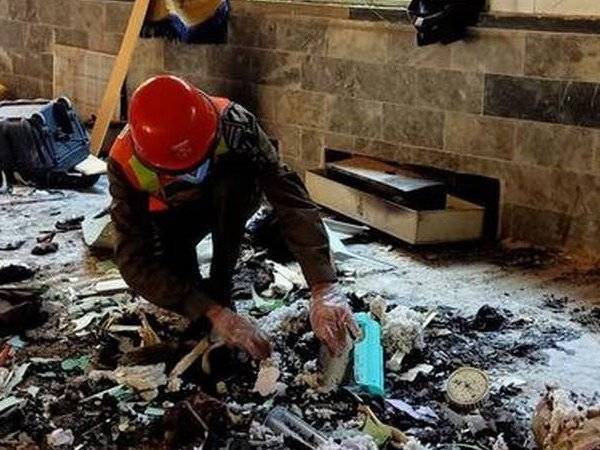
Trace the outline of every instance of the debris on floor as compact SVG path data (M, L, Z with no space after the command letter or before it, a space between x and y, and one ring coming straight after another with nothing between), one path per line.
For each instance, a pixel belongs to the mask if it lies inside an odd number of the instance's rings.
M5 260L0 262L0 285L5 284L19 282L33 277L36 271L30 266L21 262L12 260Z
M82 242L81 215L90 218L105 205L106 196L70 206L81 194L69 197L37 193L24 199L57 197L26 221L26 231L14 230L2 238L9 242L25 239L25 245L7 253L11 258L0 265L0 448L74 448L94 450L120 448L287 449L303 441L320 450L373 450L377 448L428 449L533 450L535 442L531 437L532 420L540 422L532 401L541 389L536 382L557 371L551 351L566 361L582 352L577 345L582 337L597 338L599 313L567 296L574 276L556 288L552 280L536 278L550 257L539 251L494 249L410 251L399 249L370 235L366 227L328 219L327 227L339 237L346 251L359 257L338 258L339 281L354 310L380 328L381 338L370 340L369 328L363 325L364 337L350 344L340 360L328 360L309 324L310 293L297 263L276 259L272 251L245 241L234 279L234 297L238 311L255 317L260 328L269 335L275 351L273 360L259 364L208 339L202 325L156 308L130 290L109 258L91 254ZM488 375L486 398L467 410L447 390L450 376L466 366ZM366 381L356 375L355 359L362 344L371 363L364 366L378 379ZM46 259L29 255L34 244L58 242L60 251ZM587 435L596 423L590 406L580 429ZM546 429L541 450L555 450L561 438L549 437ZM595 362L590 362L580 381L597 375ZM594 288L600 278L590 273L582 284ZM272 429L282 408L287 419ZM19 219L29 204L16 205ZM579 433L560 434L574 443ZM460 389L461 395L477 395L473 389ZM199 260L203 271L211 258ZM523 281L523 271L536 282ZM371 388L357 389L357 382ZM563 383L565 389L581 388Z
M43 242L39 243L32 248L31 253L32 255L41 256L46 255L57 252L59 248L59 244L55 242Z

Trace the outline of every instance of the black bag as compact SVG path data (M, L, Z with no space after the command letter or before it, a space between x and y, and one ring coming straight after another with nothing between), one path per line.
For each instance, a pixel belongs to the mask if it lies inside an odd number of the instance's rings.
M86 176L74 171L74 167L88 158L90 141L87 133L68 99L62 97L55 100L24 100L0 102L0 172L4 172L10 179L42 187L69 188L79 188L90 187L99 179L99 175Z
M417 42L420 47L438 42L448 44L464 38L467 33L467 27L475 25L479 21L479 16L485 5L485 0L412 0L408 8L408 16L417 30Z

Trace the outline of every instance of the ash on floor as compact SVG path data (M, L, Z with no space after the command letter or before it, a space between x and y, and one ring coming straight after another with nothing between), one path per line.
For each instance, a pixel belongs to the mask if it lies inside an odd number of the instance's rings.
M20 242L2 253L38 269L19 285L41 284L49 286L40 299L45 322L27 331L3 337L0 357L0 448L161 448L289 448L291 444L262 426L267 414L277 405L284 406L326 435L340 439L363 427L358 405L364 401L384 423L398 428L431 448L460 447L527 449L536 447L530 428L534 407L547 384L559 384L591 402L598 402L600 360L599 271L578 267L576 261L532 247L496 247L456 246L447 248L411 249L380 237L367 236L348 243L348 249L368 259L347 259L338 265L341 282L356 312L373 310L374 303L389 314L398 304L424 316L436 310L437 314L423 331L422 343L407 354L396 371L386 370L386 399L404 403L374 399L345 388L325 395L317 390L319 346L307 323L308 290L295 278L282 290L273 289L278 266L268 261L272 255L257 248L245 247L236 277L236 296L240 310L255 315L263 328L271 332L278 357L279 385L267 398L254 390L258 366L241 355L218 348L204 361L198 360L183 374L181 388L170 393L160 373L144 387L115 375L120 367L159 366L167 376L178 361L202 339L202 324L190 324L127 293L81 295L102 280L118 275L109 259L92 255L84 248L78 228L56 234L61 246L55 254L37 256L30 254L37 238L62 218L93 214L105 205L104 183L95 191L54 196L32 192L25 197L26 202L14 197L0 196L2 240ZM445 382L454 370L466 364L485 370L491 378L491 395L476 411L453 411L446 397ZM155 338L139 332L151 329L157 338L152 345L141 345ZM386 349L385 361L392 359L391 349ZM91 376L101 370L110 377ZM369 257L386 264L368 262ZM32 207L31 199L42 199Z

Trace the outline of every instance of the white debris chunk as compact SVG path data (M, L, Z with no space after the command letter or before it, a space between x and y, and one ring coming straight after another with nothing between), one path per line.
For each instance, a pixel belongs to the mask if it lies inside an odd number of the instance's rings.
M422 444L419 440L413 437L409 437L407 442L403 444L402 448L404 449L402 450L429 450L432 448L427 445Z
M309 302L305 300L299 300L290 305L279 308L273 311L266 316L258 320L261 330L269 335L275 335L279 333L284 333L286 334L299 332L306 324L308 320L308 310Z
M149 401L156 397L158 393L157 391L158 387L163 386L167 384L167 377L165 373L166 366L164 362L155 365L135 366L121 366L113 371L96 370L89 373L89 377L94 380L98 380L104 378L109 379L119 384L127 386L139 392L144 400Z
M377 450L378 447L371 437L366 435L358 435L341 440L343 441L339 444L333 442L329 442L318 447L317 450Z
M74 436L73 431L69 429L65 430L60 427L47 435L47 441L48 445L52 447L69 446L73 444L74 440Z
M431 373L434 369L434 367L430 365L426 364L420 364L400 375L399 380L411 382L415 381L419 374L427 374Z
M387 351L393 354L392 358L387 362L386 367L390 370L396 372L400 371L403 358L414 348L422 349L424 345L423 334L423 327L424 319L423 315L412 310L405 306L399 305L385 315L382 328L383 344Z
M509 450L509 448L506 442L502 433L498 435L498 436L492 447L492 450Z

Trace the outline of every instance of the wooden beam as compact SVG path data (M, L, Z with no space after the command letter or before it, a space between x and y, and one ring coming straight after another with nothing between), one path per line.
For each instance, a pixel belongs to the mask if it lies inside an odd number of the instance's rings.
M98 155L100 151L110 124L110 120L120 99L121 89L126 77L139 37L149 6L150 0L135 0L132 11L121 46L100 106L92 133L91 140L91 150L94 155Z

